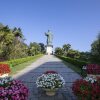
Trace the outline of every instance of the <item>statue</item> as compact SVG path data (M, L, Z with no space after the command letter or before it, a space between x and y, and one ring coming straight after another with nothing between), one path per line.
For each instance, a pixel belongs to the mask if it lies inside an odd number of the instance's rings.
M47 36L47 45L52 45L53 36L51 32L50 31L49 29L47 33L44 34Z

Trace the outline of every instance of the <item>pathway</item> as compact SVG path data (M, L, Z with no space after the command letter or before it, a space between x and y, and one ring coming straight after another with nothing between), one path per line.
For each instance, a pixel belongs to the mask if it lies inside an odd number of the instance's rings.
M52 55L46 55L44 56L36 61L36 62L33 63L29 66L28 67L21 71L17 74L13 76L15 79L19 79L21 80L28 86L29 90L29 100L76 100L76 99L72 92L71 88L73 81L75 81L77 79L81 78L78 74L73 71L64 64L63 64L61 60ZM39 76L46 71L48 70L54 70L56 71L63 76L66 82L65 86L61 89L59 90L55 96L51 97L45 95L44 91L41 91L41 89L38 89L35 82L36 82L37 77Z

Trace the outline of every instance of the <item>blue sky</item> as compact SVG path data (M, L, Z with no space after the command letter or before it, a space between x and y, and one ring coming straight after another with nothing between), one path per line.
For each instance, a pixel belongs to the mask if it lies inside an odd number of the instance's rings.
M96 39L97 35L100 30L100 0L0 0L0 22L4 24L5 25L9 25L12 29L15 25L17 27L21 27L21 28L26 39L25 43L26 42L28 44L31 42L41 42L46 43L46 38L44 34L48 29L52 32L54 37L53 39L53 43L54 47L60 47L64 44L69 43L72 45L72 48L77 50L84 51L89 51L91 47L90 46L92 42Z

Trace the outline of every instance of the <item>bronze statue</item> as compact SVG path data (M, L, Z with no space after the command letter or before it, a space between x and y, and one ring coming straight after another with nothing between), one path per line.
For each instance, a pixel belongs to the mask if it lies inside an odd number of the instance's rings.
M44 34L47 36L47 45L52 45L53 36L51 32L50 31L49 29L47 33Z

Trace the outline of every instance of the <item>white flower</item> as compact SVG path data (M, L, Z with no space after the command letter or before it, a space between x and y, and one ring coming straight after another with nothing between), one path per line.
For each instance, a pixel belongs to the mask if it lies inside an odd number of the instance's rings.
M6 84L7 83L13 80L12 79L11 77L3 77L5 78L0 78L0 85Z
M83 66L82 69L86 70L88 68L85 66Z
M50 74L43 74L39 77L38 77L36 82L37 86L38 87L47 88L51 89L58 88L62 87L65 83L65 81L61 75L57 74L53 74L49 73Z
M93 83L97 81L96 78L91 77L87 76L87 77L83 79L89 82Z

